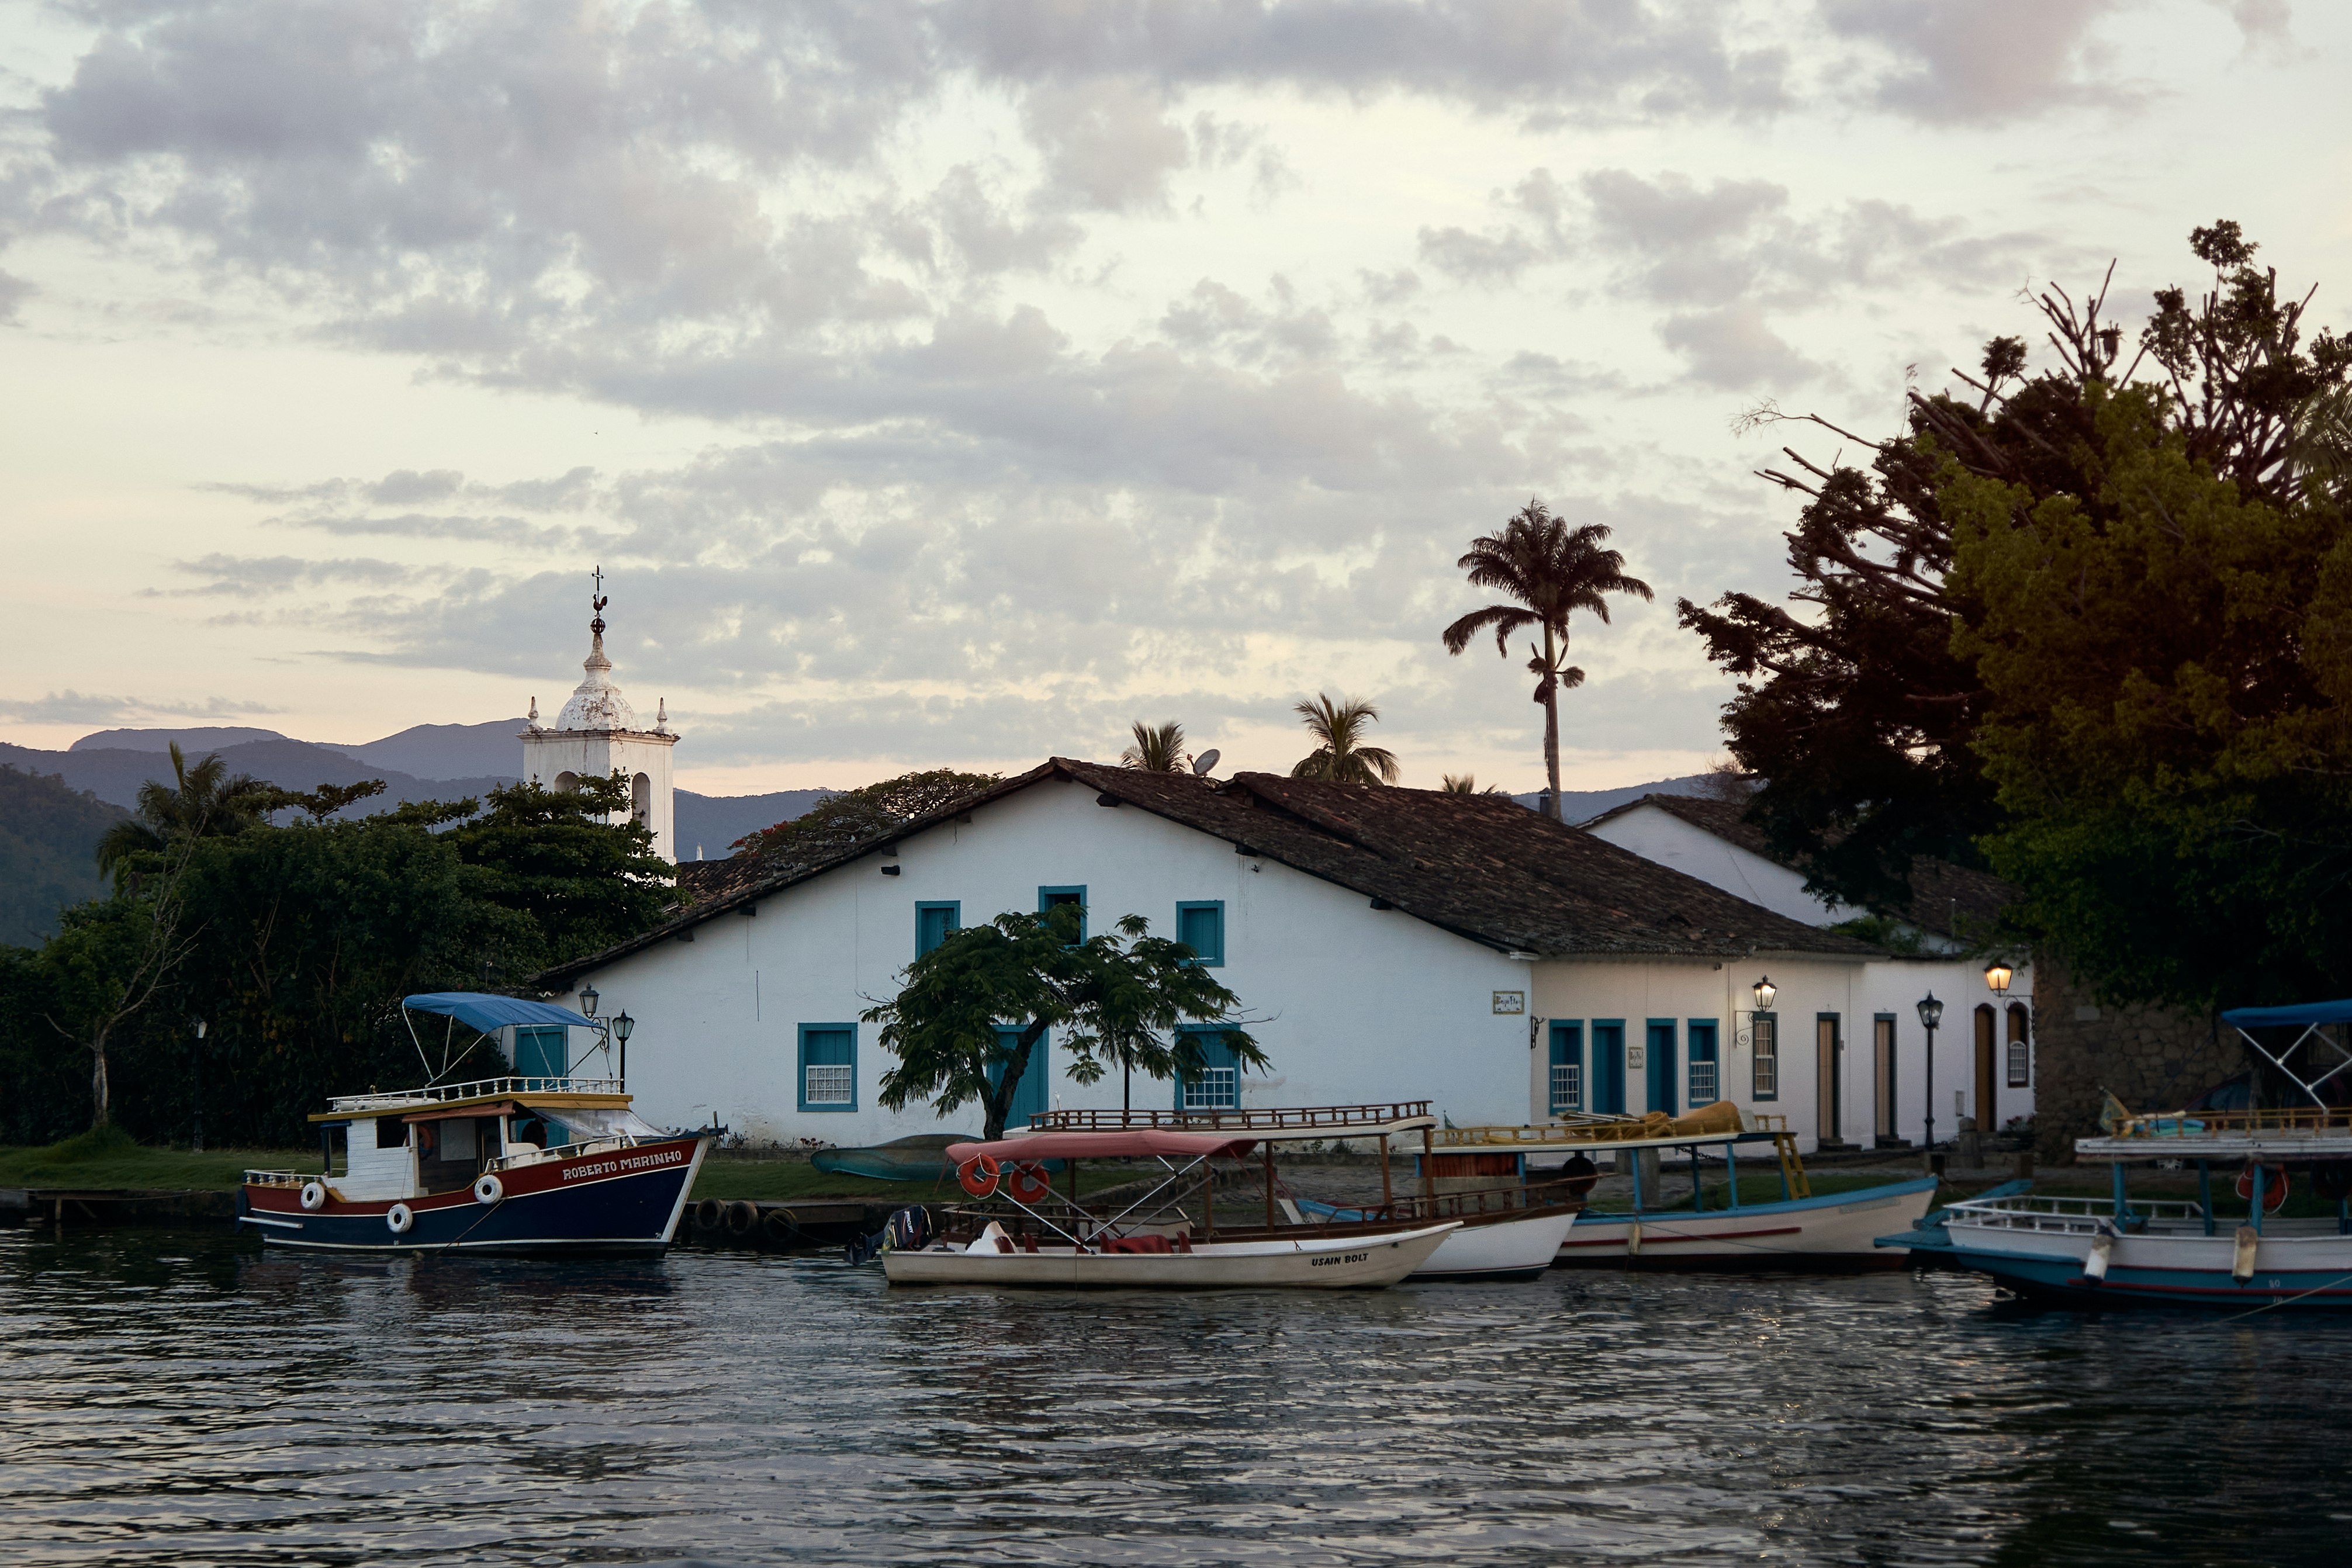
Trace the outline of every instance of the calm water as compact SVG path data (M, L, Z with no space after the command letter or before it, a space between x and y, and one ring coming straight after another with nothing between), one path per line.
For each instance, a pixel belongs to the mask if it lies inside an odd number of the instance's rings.
M897 1291L835 1262L689 1253L625 1268L467 1260L417 1266L284 1260L213 1232L45 1233L0 1231L0 1560L45 1563L803 1562L1256 1563L2276 1563L2352 1560L2352 1323L2325 1319L2038 1315L1996 1306L1988 1288L1960 1276L1772 1281L1556 1274L1533 1285L1412 1287L1361 1296L1110 1297Z

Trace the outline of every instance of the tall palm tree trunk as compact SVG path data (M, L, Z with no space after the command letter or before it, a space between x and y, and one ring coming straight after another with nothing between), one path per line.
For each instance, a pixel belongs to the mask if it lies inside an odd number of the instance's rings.
M1545 673L1540 688L1546 716L1545 737L1545 757L1549 789L1545 803L1545 814L1556 821L1561 820L1559 751L1558 708L1559 684L1556 674L1558 662L1551 626L1545 626Z

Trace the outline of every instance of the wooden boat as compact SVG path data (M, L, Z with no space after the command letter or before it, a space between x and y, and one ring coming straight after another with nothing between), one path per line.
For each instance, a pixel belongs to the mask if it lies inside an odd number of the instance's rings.
M885 1250L880 1256L892 1284L957 1284L1177 1290L1381 1288L1401 1281L1427 1260L1457 1224L1377 1228L1363 1234L1218 1241L1205 1224L1198 1240L1185 1226L1171 1236L1151 1222L1166 1197L1197 1176L1206 1186L1211 1159L1246 1155L1257 1140L1222 1133L1139 1129L1116 1132L1045 1132L992 1143L958 1143L948 1151L965 1189L976 1197L1002 1196L1036 1228L1017 1238L992 1218L974 1236ZM1054 1204L1044 1162L1059 1159L1075 1168L1084 1159L1157 1160L1166 1175L1145 1194L1107 1218Z
M2352 1310L2352 1111L2315 1106L2288 1110L2193 1111L2116 1117L2102 1136L2076 1140L2078 1158L2111 1162L2112 1194L2105 1198L2020 1193L1990 1194L1948 1205L1937 1224L1880 1238L1880 1246L1984 1273L2019 1295L2069 1307L2141 1305ZM2195 1201L2137 1198L2128 1192L2127 1167L2160 1160L2196 1169L2200 1194ZM2334 1216L2285 1219L2273 1212L2299 1179L2336 1200ZM2217 1218L2211 1186L2216 1164L2248 1200L2248 1216L2241 1224Z
M1645 1117L1589 1118L1542 1125L1445 1128L1434 1134L1436 1152L1516 1155L1525 1167L1611 1153L1633 1177L1633 1207L1614 1212L1585 1207L1565 1232L1558 1261L1570 1266L1727 1270L1849 1270L1889 1267L1895 1262L1874 1244L1890 1227L1913 1223L1927 1212L1937 1187L1936 1177L1899 1180L1848 1192L1814 1195L1782 1119L1744 1113L1727 1101L1675 1119L1656 1112ZM1642 1152L1681 1155L1689 1161L1695 1195L1690 1207L1667 1208L1643 1186ZM1782 1181L1782 1198L1759 1205L1739 1200L1738 1150L1754 1145L1770 1145ZM1726 1203L1716 1208L1704 1207L1706 1166L1712 1160L1724 1182Z
M564 1076L505 1077L337 1098L310 1121L320 1127L328 1155L320 1172L247 1170L241 1187L238 1223L254 1226L271 1247L383 1253L441 1252L554 1254L659 1253L673 1240L709 1137L666 1133L637 1118L620 1080ZM559 1008L507 997L444 993L405 999L410 1009L441 1013L487 1033L507 1027L595 1029L591 1019ZM332 1134L345 1133L344 1169L333 1170Z
M1160 1128L1249 1133L1259 1141L1266 1206L1263 1225L1223 1229L1231 1240L1283 1241L1307 1236L1345 1237L1452 1222L1460 1225L1411 1276L1416 1280L1522 1280L1538 1276L1551 1266L1580 1208L1591 1180L1529 1186L1515 1175L1507 1185L1490 1180L1458 1181L1426 1147L1439 1122L1423 1101L1382 1103L1198 1111L1055 1111L1032 1119L1040 1130ZM1378 1206L1339 1206L1296 1195L1285 1197L1276 1164L1279 1145L1311 1141L1370 1141L1379 1155L1383 1199ZM1398 1192L1391 1163L1391 1140L1418 1135L1424 1145L1417 1193Z

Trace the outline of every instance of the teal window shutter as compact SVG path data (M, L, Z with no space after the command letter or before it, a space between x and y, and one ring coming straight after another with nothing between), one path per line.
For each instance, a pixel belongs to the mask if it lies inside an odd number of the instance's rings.
M516 1075L528 1078L562 1078L567 1071L567 1028L561 1026L541 1027L517 1027L514 1038L513 1065Z
M798 1104L802 1112L842 1112L856 1110L856 1024L852 1023L806 1024L799 1025Z
M1220 967L1225 962L1224 943L1224 904L1223 901L1185 901L1178 904L1176 939L1192 949L1201 967Z
M916 946L918 957L923 956L942 944L948 936L960 928L960 903L955 901L924 901L916 904L917 925Z
M1087 888L1082 884L1072 885L1041 886L1038 890L1038 911L1041 915L1064 904L1075 904L1081 910L1078 936L1083 941L1087 934L1086 915Z
M1022 1077L1015 1086L1005 1124L1008 1131L1025 1129L1032 1125L1032 1118L1050 1110L1050 1030L1033 1045ZM1000 1028L997 1031L999 1051L1010 1053L1024 1030L1018 1028ZM1001 1084L1008 1061L1002 1058L989 1064L987 1075L992 1092Z
M1188 1082L1180 1075L1175 1085L1175 1105L1181 1111L1239 1110L1239 1062L1225 1039L1225 1030L1221 1026L1188 1026L1179 1031L1197 1041L1203 1065L1198 1076Z
M1550 1114L1579 1112L1584 1109L1584 1075L1582 1026L1580 1022L1555 1020L1550 1025L1549 1035L1548 1105Z

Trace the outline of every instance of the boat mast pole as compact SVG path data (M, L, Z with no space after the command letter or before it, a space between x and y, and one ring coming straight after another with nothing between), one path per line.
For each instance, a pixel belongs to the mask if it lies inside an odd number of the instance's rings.
M1422 1197L1429 1206L1428 1213L1434 1214L1434 1199L1433 1169L1433 1160L1432 1131L1425 1125L1422 1130L1422 1139L1423 1149L1421 1166Z
M1388 1134L1384 1132L1379 1139L1380 1163L1382 1185L1383 1218L1394 1219L1391 1169L1391 1153Z
M1274 1228L1276 1222L1275 1178L1272 1139L1264 1142L1265 1222L1268 1229Z

